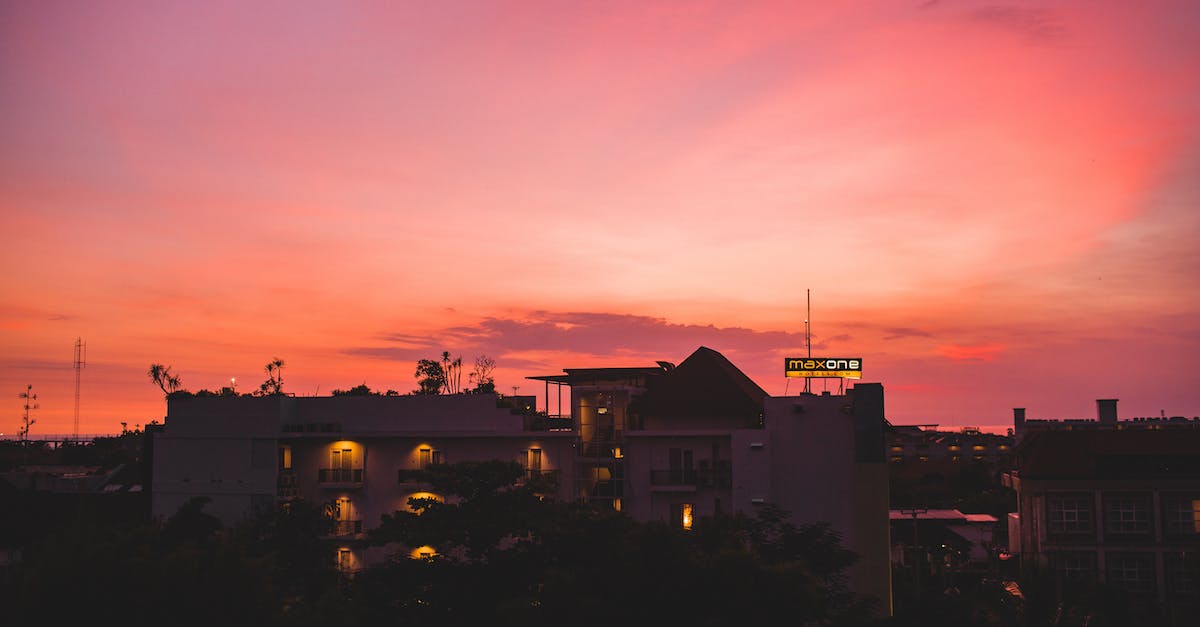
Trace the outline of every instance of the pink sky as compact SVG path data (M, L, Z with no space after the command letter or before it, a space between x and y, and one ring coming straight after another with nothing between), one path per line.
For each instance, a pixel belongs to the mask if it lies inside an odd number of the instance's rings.
M0 3L0 204L7 237L0 253L0 391L10 397L0 432L16 432L26 384L41 397L34 433L70 433L74 400L73 343L81 336L89 347L82 387L80 432L110 432L163 417L165 404L144 373L153 361L172 365L187 388L257 387L272 356L285 359L285 390L308 395L358 385L412 391L414 361L442 352L495 357L500 391L542 392L528 377L578 367L680 361L701 344L719 350L774 395L786 392L782 358L803 352L805 289L812 290L814 353L863 357L865 380L884 383L890 420L952 427L1007 424L1013 407L1027 407L1031 418L1094 417L1096 398L1120 398L1120 416L1200 415L1200 5L1195 1L879 2L223 3Z

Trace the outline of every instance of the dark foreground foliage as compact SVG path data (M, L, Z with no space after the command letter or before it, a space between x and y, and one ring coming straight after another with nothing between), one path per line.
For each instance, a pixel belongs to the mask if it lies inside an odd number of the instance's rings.
M147 525L112 525L81 519L51 535L3 573L0 600L10 625L394 625L697 625L871 625L869 604L847 591L842 573L855 560L826 525L795 525L778 509L767 506L754 517L729 516L697 520L690 531L658 523L638 523L619 513L541 499L534 484L521 483L521 468L497 462L437 469L424 478L450 499L413 502L414 511L390 514L366 541L379 549L395 550L395 558L348 576L335 571L334 546L322 538L330 527L322 509L299 500L230 530L204 511L205 500L192 501L166 522ZM412 560L405 549L425 545L438 548L434 557Z

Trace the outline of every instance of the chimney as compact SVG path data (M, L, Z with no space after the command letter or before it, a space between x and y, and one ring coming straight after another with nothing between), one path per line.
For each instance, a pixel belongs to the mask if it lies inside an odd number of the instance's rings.
M1115 425L1117 421L1117 405L1118 399L1097 399L1097 409L1098 421L1102 424Z

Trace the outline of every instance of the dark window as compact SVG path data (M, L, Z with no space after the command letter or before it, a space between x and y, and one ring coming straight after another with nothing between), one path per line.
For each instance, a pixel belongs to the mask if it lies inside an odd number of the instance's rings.
M1051 534L1085 534L1093 532L1093 500L1091 494L1048 494L1046 498L1047 502L1047 519L1048 529Z
M1108 553L1106 557L1106 567L1108 583L1123 588L1132 593L1139 594L1150 594L1155 592L1154 554L1130 553Z
M1164 531L1167 536L1174 537L1184 537L1200 535L1200 494L1194 493L1162 493Z
M1148 494L1104 494L1105 533L1116 536L1127 535L1144 535L1150 533L1151 529L1150 512L1150 498Z

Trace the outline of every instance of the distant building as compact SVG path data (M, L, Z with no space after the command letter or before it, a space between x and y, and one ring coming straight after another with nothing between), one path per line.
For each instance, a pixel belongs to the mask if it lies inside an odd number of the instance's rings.
M531 398L501 399L497 395L171 398L164 431L155 435L154 514L167 517L193 496L212 498L208 511L229 523L281 499L303 497L324 505L331 519L338 561L345 569L383 557L365 550L362 532L378 524L383 514L407 508L410 496L441 497L414 479L412 471L436 464L495 459L517 461L553 498L603 503L643 521L659 520L689 528L695 518L719 513L747 512L769 502L788 510L798 522L828 521L860 559L850 574L854 589L890 605L887 462L884 453L883 388L878 384L858 384L845 395L771 397L718 352L702 347L677 366L664 361L653 367L567 369L558 375L530 377L545 384L548 408L551 386L570 389L569 415L533 415Z
M1194 420L1117 421L1115 401L1101 400L1099 421L1027 422L1017 429L1023 436L1017 450L1016 468L1004 478L1018 493L1018 511L1009 518L1010 551L1020 556L1022 571L1026 578L1049 577L1060 595L1078 585L1102 583L1120 587L1142 601L1159 603L1178 624L1192 624L1200 602L1200 429Z
M929 570L927 576L933 577L962 572L985 573L995 555L994 532L998 519L987 513L964 513L956 509L894 508L889 511L891 527L892 563L897 566L925 565Z
M935 425L889 425L887 432L887 456L891 463L914 462L951 462L960 463L981 462L996 468L1006 468L1011 463L1014 438L1011 434L1005 435L982 432L979 428L965 427L957 431L937 430Z
M1026 419L1026 408L1013 408L1013 432L1018 441L1028 433L1051 430L1065 431L1078 430L1150 430L1173 429L1200 429L1200 417L1196 416L1189 418L1182 416L1135 417L1127 420L1118 420L1118 399L1097 399L1097 415L1095 419L1080 418L1064 419Z

